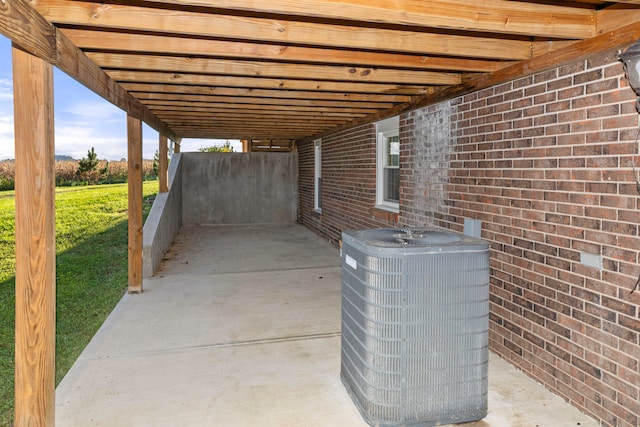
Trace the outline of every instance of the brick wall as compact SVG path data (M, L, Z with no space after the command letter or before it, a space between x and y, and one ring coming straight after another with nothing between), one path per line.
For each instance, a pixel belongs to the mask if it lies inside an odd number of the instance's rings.
M637 148L638 115L634 108L635 94L628 88L615 54L600 56L498 86L401 116L401 179L400 224L412 226L436 225L461 231L465 217L482 220L482 237L491 243L491 348L549 388L608 426L633 427L640 425L640 290L629 294L640 274L639 202L631 163ZM389 223L376 217L371 209L375 201L375 135L371 125L323 139L323 173L325 182L322 217L312 217L313 192L309 201L308 168L313 178L313 145L300 147L301 221L335 243L341 229L385 226ZM581 263L583 254L602 258L602 270Z
M401 223L416 226L430 223L460 231L465 217L482 220L482 237L491 243L491 348L532 376L586 412L612 426L638 426L640 410L640 311L640 292L629 295L640 273L638 227L640 215L631 159L637 148L638 115L634 107L635 95L626 85L621 66L613 55L594 58L492 88L403 116L402 167L407 179L406 197L401 212ZM581 253L602 257L603 270L581 264ZM448 132L437 130L448 118Z
M395 226L397 222L397 215L373 208L376 202L376 140L375 125L370 124L339 133L322 139L322 214L314 213L314 143L308 143L298 147L300 169L299 174L299 218L302 223L337 246L342 230Z

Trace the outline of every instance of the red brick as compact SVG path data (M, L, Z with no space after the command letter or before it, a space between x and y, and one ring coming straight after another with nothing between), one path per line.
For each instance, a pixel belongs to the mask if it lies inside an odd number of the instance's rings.
M617 82L626 83L614 54L605 54L457 98L450 103L436 105L402 116L401 208L397 223L421 227L430 223L461 232L464 217L483 220L482 236L491 244L490 346L520 367L607 424L621 427L635 421L625 406L629 399L640 397L637 354L640 350L637 307L640 302L640 292L629 294L640 272L640 208L631 166L635 153L638 115L635 111L635 94L627 87L618 91ZM375 132L373 126L361 126L323 139L326 208L321 222L309 215L313 204L313 146L301 143L299 153L300 221L335 243L341 229L355 224L358 228L387 226L396 219L371 215L375 197ZM451 110L450 141L417 136L421 131L432 132L428 125L414 133L422 118L442 118ZM604 271L580 264L580 251L603 255Z
M619 116L608 118L603 119L603 129L615 129L627 127L636 127L638 123L638 114L633 114L635 115Z
M602 80L586 85L586 94L594 93L605 92L612 90L618 89L618 78L611 78L613 79Z
M582 73L574 75L574 84L578 84L596 81L601 80L603 73L601 69L595 69Z

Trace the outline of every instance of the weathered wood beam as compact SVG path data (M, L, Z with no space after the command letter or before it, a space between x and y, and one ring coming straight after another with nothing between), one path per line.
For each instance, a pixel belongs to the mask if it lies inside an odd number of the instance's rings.
M617 0L616 3L629 4L631 4L640 5L640 0Z
M55 63L57 55L56 40L56 30L53 26L30 6L27 2L22 0L8 1L0 1L0 34L3 34L26 51L40 58L45 60L51 64Z
M613 52L639 40L640 38L640 22L636 22L613 31L606 32L591 39L575 42L563 48L544 55L537 56L527 61L521 62L489 74L477 75L471 77L462 84L441 90L437 90L426 96L419 96L402 109L412 109L419 108L447 99L482 89L553 68L572 62L587 58L592 55L607 52Z
M364 118L360 118L335 129L302 139L301 141L309 141L363 124L373 122L427 106L526 76L586 58L595 54L619 50L639 40L640 36L640 21L613 31L606 32L591 39L575 42L565 48L535 57L527 61L520 62L492 73L472 76L462 84L434 91L426 95L416 96L410 103L402 104L385 111L381 111Z
M240 139L244 138L257 139L279 139L290 138L299 139L304 137L308 133L276 131L276 132L259 129L254 130L240 129L231 129L219 128L221 129L211 130L204 132L201 130L184 130L185 138L227 139Z
M219 76L179 73L119 70L107 72L111 78L121 83L130 82L164 84L202 85L213 86L250 88L280 90L298 90L309 91L314 90L321 91L351 93L363 93L414 94L426 93L429 89L422 86L402 85L375 83L334 82L326 81L317 82L306 80L238 77Z
M209 58L196 58L180 56L167 56L136 54L127 54L96 52L90 52L86 55L103 69L126 69L164 72L193 73L245 77L277 78L286 79L304 79L316 81L334 81L388 83L393 84L428 85L447 85L460 84L462 79L459 73L408 70L402 69L370 68L321 65L312 65L233 60L213 60Z
M150 126L160 132L177 139L180 137L149 112L136 100L114 82L95 64L66 37L36 11L26 0L12 0L10 1L0 1L0 33L5 34L14 44L57 67L108 101L146 122Z
M509 64L499 61L432 56L417 54L399 54L395 53L292 46L281 44L269 44L222 40L138 34L68 28L61 31L66 35L79 47L83 49L148 53L171 54L241 59L264 60L287 62L306 62L355 66L401 68L437 70L454 70L462 72L492 72Z
M164 193L168 192L168 138L160 133L159 138L158 163L158 169L159 191L160 193Z
M72 0L47 0L34 6L46 18L53 23L94 27L107 27L130 31L162 32L168 34L194 35L204 37L302 45L429 55L445 55L475 58L488 58L506 60L522 60L530 57L530 43L528 39L516 40L498 37L485 37L477 35L455 35L383 28L372 28L321 23L280 20L152 8L117 4L96 3Z
M143 266L143 255L142 251L143 247L143 196L142 185L143 181L142 166L142 124L140 120L131 116L127 116L128 144L128 293L140 293L143 289L143 278L142 274Z
M227 125L229 126L237 124L247 127L256 127L264 128L273 126L282 127L295 127L299 129L306 128L311 128L326 129L337 126L337 124L332 122L323 122L296 120L289 118L284 118L275 123L267 119L255 118L257 119L249 119L233 117L229 118L217 118L213 120L198 122L185 121L178 119L173 120L172 124L177 127L200 127L204 128L210 126L215 126L215 127Z
M55 241L55 185L53 87L53 68L47 61L24 51L14 45L13 54L14 108L15 132L15 212L16 220L15 337L15 426L53 426L55 419L55 314L56 310L55 289L56 280L55 267L56 252Z
M275 14L290 15L301 18L312 18L401 25L417 27L479 31L495 33L528 35L543 37L582 39L591 37L594 33L594 9L539 3L516 2L504 0L448 0L408 1L399 2L384 0L306 0L293 2L289 0L271 0L267 2L259 2L252 0L151 0L150 2L221 8L231 11L248 12L271 15Z
M136 94L145 92L150 93L178 94L183 95L207 95L241 97L281 98L288 99L323 100L346 101L377 102L396 103L409 102L411 98L409 95L377 94L347 93L320 92L310 91L295 91L241 88L234 88L211 86L174 85L146 83L124 83L120 85L131 93Z
M264 110L255 110L250 108L244 109L230 110L224 107L214 108L199 108L181 109L177 110L174 108L163 106L152 107L155 114L162 118L178 117L184 115L199 119L206 119L214 115L230 113L237 115L248 115L246 116L260 115L265 117L274 116L274 121L276 116L289 116L293 114L300 117L317 118L350 118L365 117L366 113L325 112L319 111L303 111L297 110L293 113L289 110L272 109Z
M79 82L116 106L122 109L130 115L143 121L155 130L172 138L178 138L174 131L156 117L142 104L130 95L112 79L94 62L75 46L64 34L57 32L56 36L58 49L58 59L55 64L60 69Z
M596 15L596 33L601 34L608 31L613 31L618 28L640 21L640 0L638 0L634 5L626 4L616 4L599 10Z
M144 102L149 108L158 107L164 107L165 111L168 108L175 110L192 111L206 111L201 108L224 108L228 110L235 109L244 109L250 106L246 104L236 103L204 103L200 102L196 103L185 101L148 100ZM378 110L374 108L360 107L334 107L312 106L298 106L278 105L277 108L281 111L290 111L292 114L297 111L332 112L361 113L372 113ZM275 107L271 105L262 105L254 104L249 107L254 110L269 110Z
M319 131L326 129L328 127L316 126L308 126L296 127L296 131L292 131L293 125L271 126L262 126L252 127L259 132L280 131L281 137L285 137L289 133L297 133L308 134L308 132ZM199 126L185 125L183 126L177 125L178 128L186 132L190 130L198 130L203 132L207 132L212 130L223 129L234 130L232 129L244 130L250 133L252 128L247 128L247 126L241 123L231 125L221 122L216 122L206 126Z
M289 115L278 115L258 116L242 114L235 114L231 113L222 113L214 115L216 120L224 120L233 121L242 120L245 122L253 122L255 118L255 123L276 121L278 122L287 121L291 123L301 122L304 123L311 121L321 124L326 125L346 123L350 118L329 118L321 117L319 118L307 116ZM167 116L167 122L171 124L179 122L189 122L196 123L209 121L212 116L200 117L187 113L181 113Z
M337 107L351 108L355 107L372 108L391 108L395 104L387 102L330 100L277 98L243 97L225 96L171 94L142 92L130 92L142 102L154 100L159 101L163 100L167 101L203 103L227 103L257 105L267 105L314 106Z

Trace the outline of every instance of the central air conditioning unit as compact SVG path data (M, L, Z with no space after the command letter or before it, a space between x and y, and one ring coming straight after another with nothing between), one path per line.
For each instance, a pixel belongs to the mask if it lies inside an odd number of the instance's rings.
M341 379L364 419L371 425L380 426L412 425L427 426L475 421L486 416L488 405L489 250L488 243L479 239L444 230L430 229L377 229L342 232L342 320Z

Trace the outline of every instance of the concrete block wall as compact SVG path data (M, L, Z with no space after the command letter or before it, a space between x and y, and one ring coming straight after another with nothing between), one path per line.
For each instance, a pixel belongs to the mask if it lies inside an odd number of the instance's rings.
M184 160L183 173L183 210L182 215L184 224L244 224L267 223L293 223L297 222L298 191L298 162L296 153L183 153Z
M182 154L173 154L168 170L169 191L165 193L159 193L154 201L152 208L145 222L143 232L143 278L152 277L158 268L165 254L173 242L182 224Z
M639 198L631 165L637 151L638 114L635 110L635 95L628 87L616 55L607 53L402 115L401 120L401 187L399 224L418 227L431 224L462 232L465 217L482 221L482 237L491 243L491 348L556 393L608 426L629 427L640 425L640 290L630 293L640 275ZM334 242L341 228L385 226L388 222L371 214L375 198L375 138L370 127L364 126L323 140L323 218L309 215L309 194L313 186L303 182L313 170L313 146L300 146L301 221Z

